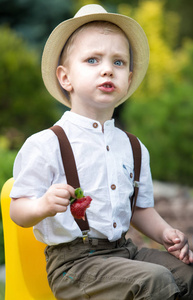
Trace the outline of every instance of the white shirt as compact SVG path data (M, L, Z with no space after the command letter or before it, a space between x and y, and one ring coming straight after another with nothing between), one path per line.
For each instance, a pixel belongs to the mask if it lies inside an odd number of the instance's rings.
M133 155L129 139L125 133L114 126L114 120L110 120L105 122L103 131L100 123L71 112L66 112L56 124L61 126L65 131L71 144L75 158L81 187L85 195L89 195L93 199L90 206L87 210L87 216L90 228L89 236L99 238L108 238L110 242L119 239L123 233L128 231L130 223L131 211L129 198L133 193ZM15 181L13 188L10 195L13 198L27 197L33 199L41 197L53 183L66 183L66 179L61 158L59 145L56 136L49 128L28 138L19 152L15 160L13 174ZM46 244L50 245L69 242L82 235L81 231L70 212L70 206L66 212L57 214L53 217L49 217L43 220L34 227L34 233L37 239ZM142 160L140 180L140 185L137 202L137 206L145 208L154 206L153 195L153 187L149 163L149 154L144 145L140 141L142 149Z

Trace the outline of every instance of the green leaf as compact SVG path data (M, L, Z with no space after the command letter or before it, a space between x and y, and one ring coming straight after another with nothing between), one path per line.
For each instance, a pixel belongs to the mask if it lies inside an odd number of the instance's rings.
M81 190L81 188L77 188L75 191L75 195L77 199L79 199L85 196L84 195L82 188Z
M84 193L82 189L81 188L77 188L76 190L75 188L75 196L76 198L71 197L70 200L70 204L71 204L76 201L76 200L84 197Z

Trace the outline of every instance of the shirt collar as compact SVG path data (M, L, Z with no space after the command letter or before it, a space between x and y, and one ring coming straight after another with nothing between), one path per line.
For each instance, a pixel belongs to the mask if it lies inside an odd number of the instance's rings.
M70 111L66 111L62 117L62 121L66 121L66 120L78 126L89 129L95 131L102 131L102 125L97 121L83 116ZM115 124L114 119L110 119L112 120L107 120L104 124L104 130L106 129L111 130L115 127L114 122Z

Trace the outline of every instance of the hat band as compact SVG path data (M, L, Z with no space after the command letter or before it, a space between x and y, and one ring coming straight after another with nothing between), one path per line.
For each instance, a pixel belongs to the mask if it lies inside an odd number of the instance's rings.
M129 42L129 50L130 58L130 62L129 66L130 72L133 72L133 53L132 48Z

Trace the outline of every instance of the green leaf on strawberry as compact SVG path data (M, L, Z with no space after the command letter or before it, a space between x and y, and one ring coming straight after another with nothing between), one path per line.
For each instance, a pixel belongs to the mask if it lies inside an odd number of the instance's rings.
M70 200L70 204L71 204L78 199L83 198L84 197L84 193L82 189L79 187L80 188L76 188L75 191L75 198L71 197Z
M81 188L77 188L76 190L75 188L75 195L77 199L84 197L84 194L82 189Z

